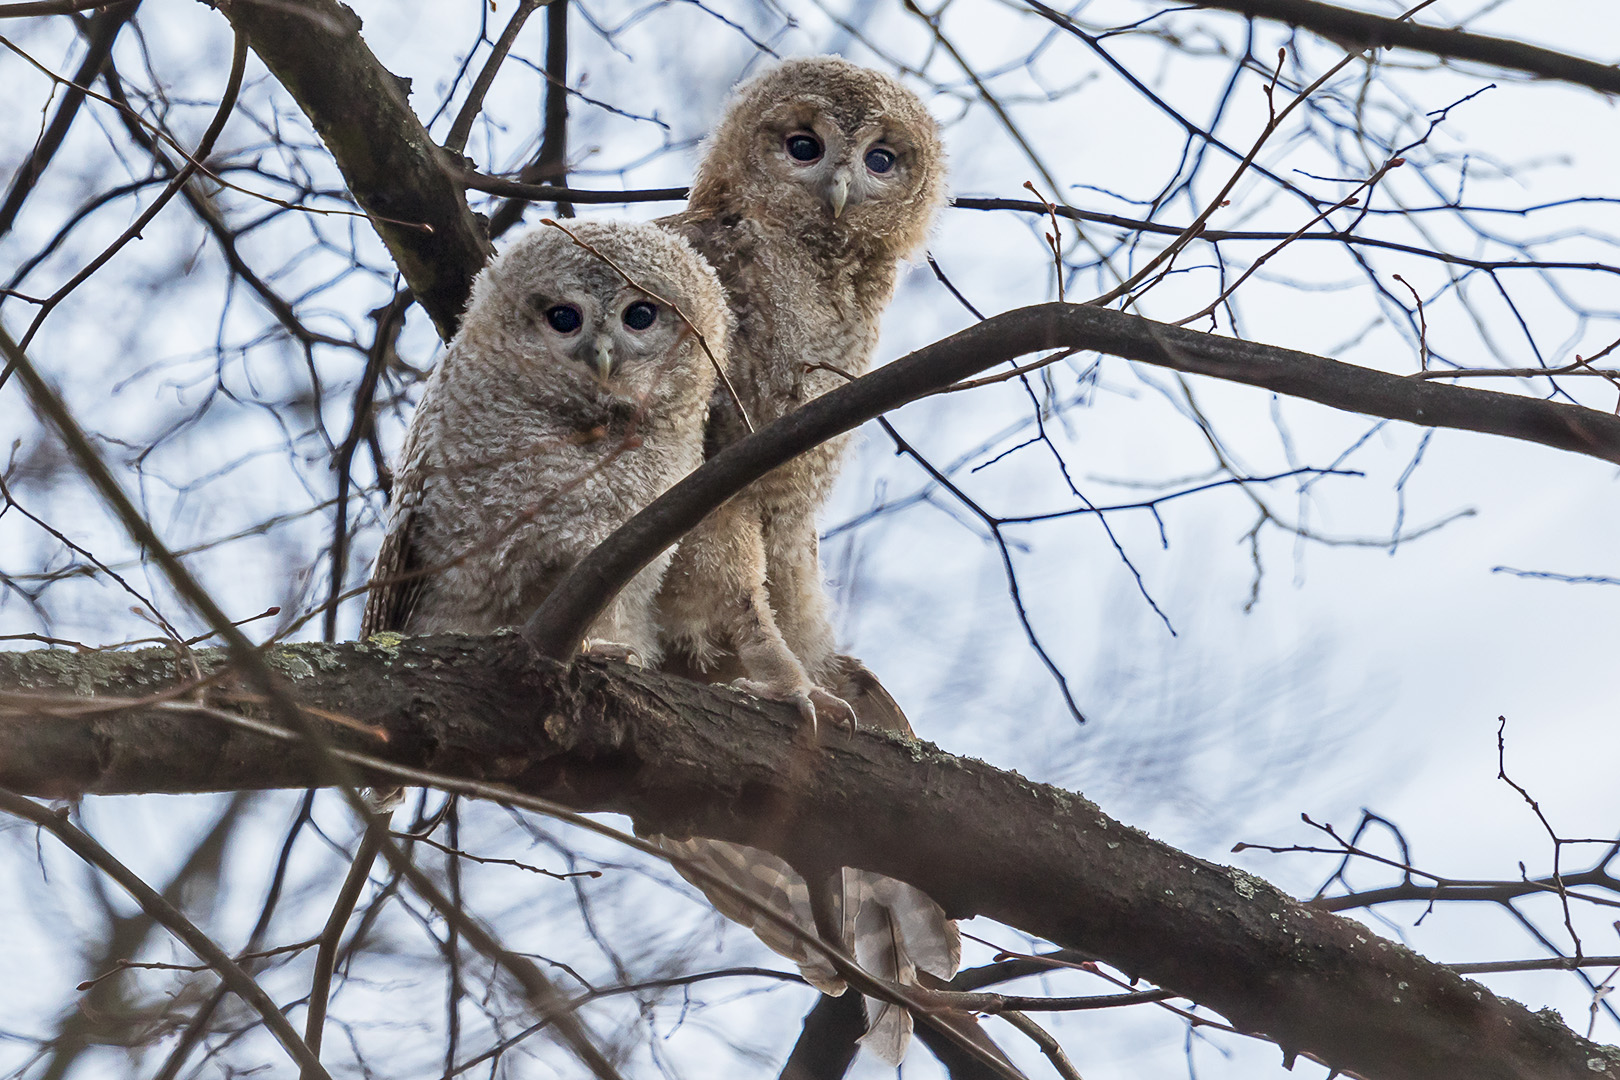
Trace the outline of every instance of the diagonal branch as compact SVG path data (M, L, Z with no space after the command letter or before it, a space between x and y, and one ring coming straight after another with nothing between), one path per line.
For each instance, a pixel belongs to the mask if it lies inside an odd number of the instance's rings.
M518 181L525 185L562 185L567 179L568 112L567 89L569 0L551 0L547 7L544 75L545 85L542 105L543 131L540 145L533 160L520 171ZM488 230L491 237L499 237L521 221L529 199L515 196L507 199L491 216ZM560 217L573 217L571 203L558 201L557 212ZM685 199L685 189L679 189L678 199Z
M17 170L0 209L0 236L10 231L24 202L60 147L86 98L85 88L92 83L110 58L112 47L120 31L136 11L138 1L112 5L90 18L84 30L87 47L86 55L45 131L28 157Z
M1351 48L1400 47L1448 58L1472 61L1584 86L1609 93L1620 93L1620 68L1517 41L1389 18L1309 0L1198 0L1198 7L1226 10L1301 27Z
M1507 436L1620 463L1620 417L1577 406L1516 395L1420 381L1301 352L1188 330L1093 306L1051 303L1006 312L915 352L808 403L716 455L620 528L566 576L525 625L524 634L544 655L567 658L604 605L624 584L725 500L796 455L901 405L1016 357L1048 349L1090 350L1182 371L1254 385L1339 409L1418 424Z
M518 8L513 14L492 49L491 54L470 88L467 98L457 115L446 138L443 148L454 154L464 153L472 128L482 108L486 96L515 42L516 36L541 0L519 0Z

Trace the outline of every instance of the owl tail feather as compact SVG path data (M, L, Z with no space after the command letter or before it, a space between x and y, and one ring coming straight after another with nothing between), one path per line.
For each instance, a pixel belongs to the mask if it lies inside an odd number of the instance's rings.
M944 981L954 976L960 963L960 935L956 924L925 894L909 884L866 871L845 870L846 910L854 909L852 951L858 963L875 976L907 987L919 984L919 970ZM869 1030L859 1042L888 1063L897 1064L903 1059L913 1030L913 1018L905 1007L867 997L864 1001Z
M848 987L829 962L801 939L760 915L760 905L790 921L806 934L817 936L818 913L824 939L834 930L840 945L870 974L904 986L917 984L920 971L944 981L954 976L960 963L960 936L956 925L927 895L909 884L875 873L846 868L826 884L814 899L804 879L785 860L755 848L700 838L679 841L657 835L649 839L666 850L689 859L746 893L755 903L746 902L706 885L677 861L675 869L701 890L720 913L752 930L765 945L796 964L807 981L824 994L840 996ZM889 1064L898 1064L904 1057L913 1029L913 1018L905 1007L865 997L868 1030L859 1042Z
M665 850L695 862L749 896L754 903L740 900L697 879L680 861L673 864L678 873L699 889L722 915L752 930L766 946L795 963L809 983L824 994L839 997L848 987L826 958L808 948L801 937L785 930L759 913L762 906L797 926L805 935L817 936L809 889L802 878L783 860L767 852L737 844L700 838L679 840L654 835L648 839Z

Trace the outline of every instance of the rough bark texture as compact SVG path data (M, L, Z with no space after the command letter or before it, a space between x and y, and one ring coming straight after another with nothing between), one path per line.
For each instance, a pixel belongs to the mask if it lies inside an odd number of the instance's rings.
M617 666L561 666L536 656L520 636L376 638L365 644L283 646L268 654L303 703L387 729L387 741L333 725L333 741L419 767L496 781L584 809L627 812L640 827L671 835L694 833L761 846L802 865L855 865L913 882L958 917L982 914L1092 955L1214 1009L1239 1026L1373 1080L1620 1078L1620 1052L1576 1037L1550 1013L1535 1014L1351 921L1293 901L1259 878L1186 855L1108 817L1085 798L899 737L874 732L808 746L792 707L758 702L735 692ZM0 654L0 785L50 798L89 792L179 792L305 786L317 775L307 756L179 706L101 708L66 696L144 697L169 689L191 669L166 650L80 655L62 651ZM204 693L213 707L254 711L226 677ZM219 653L194 654L204 673L222 663Z
M240 32L246 33L256 54L304 111L334 158L359 206L367 212L405 281L446 341L452 336L465 307L473 278L489 256L489 244L466 202L464 190L445 167L444 156L407 103L408 82L385 70L360 37L361 20L349 8L332 0L219 0L218 6Z

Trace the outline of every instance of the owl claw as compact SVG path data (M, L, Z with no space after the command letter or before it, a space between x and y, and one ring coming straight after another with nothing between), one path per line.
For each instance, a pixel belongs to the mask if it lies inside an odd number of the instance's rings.
M795 705L813 737L819 733L818 722L823 716L837 726L847 728L852 735L856 729L856 714L852 706L837 696L813 686L802 688L777 686L744 678L735 680L729 685L768 700L782 701Z
M809 695L816 715L828 717L836 726L847 729L850 734L854 734L857 728L857 716L852 706L841 698L818 688L812 688Z
M582 655L593 659L610 660L626 663L638 668L646 667L643 657L633 647L601 639L588 638L584 641L580 651Z

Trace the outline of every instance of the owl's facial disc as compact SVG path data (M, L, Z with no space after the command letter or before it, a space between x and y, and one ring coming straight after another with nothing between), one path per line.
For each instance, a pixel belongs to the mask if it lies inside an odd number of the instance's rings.
M789 176L810 188L836 222L843 219L847 209L874 199L882 199L903 188L906 171L906 145L890 141L886 124L868 124L853 132L813 121L790 128L782 140L779 160L785 162Z
M638 289L626 288L602 306L600 324L593 321L574 349L573 356L586 366L596 380L614 394L630 392L634 384L646 378L646 361L655 360L666 352L678 331L668 309ZM668 283L659 283L667 290Z

